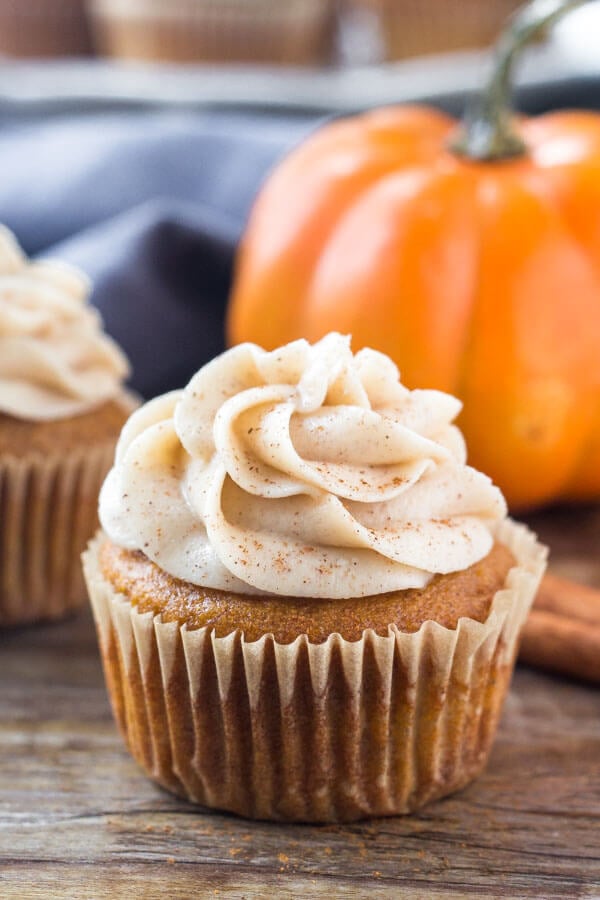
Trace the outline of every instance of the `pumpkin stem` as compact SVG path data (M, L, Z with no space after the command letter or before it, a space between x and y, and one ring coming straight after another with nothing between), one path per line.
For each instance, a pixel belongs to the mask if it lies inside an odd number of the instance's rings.
M455 153L474 160L487 161L500 160L526 154L526 145L514 127L510 99L514 64L524 46L540 31L551 26L566 14L587 0L534 0L519 9L510 17L495 46L492 74L483 92L468 109L459 132L450 145L450 149Z

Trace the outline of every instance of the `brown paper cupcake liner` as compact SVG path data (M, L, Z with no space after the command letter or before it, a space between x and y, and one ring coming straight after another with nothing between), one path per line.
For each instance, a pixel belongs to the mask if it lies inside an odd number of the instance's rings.
M349 821L365 817L406 813L467 784L485 766L514 664L518 638L545 566L546 551L526 528L506 520L499 528L497 538L512 550L518 564L509 572L505 588L495 594L488 619L482 623L463 617L455 630L428 620L417 633L401 633L391 624L385 637L366 629L361 640L352 643L333 633L323 644L311 644L305 634L286 646L269 635L248 643L239 631L218 639L209 628L189 630L149 613L141 614L104 579L96 559L101 536L94 540L84 555L84 567L97 627L106 678L117 723L134 757L159 784L197 803L256 818L320 822Z
M0 626L25 624L33 621L57 619L75 610L84 602L86 593L81 571L80 554L97 527L97 508L99 491L114 457L114 442L90 449L80 450L48 458L36 453L24 458L8 458L0 460Z
M209 60L218 61L265 61L295 64L322 62L326 60L331 50L333 36L334 6L331 0L288 0L284 3L262 0L179 0L166 4L160 0L92 0L91 7L95 40L100 51L116 57L189 61Z
M351 5L366 6L378 13L386 59L395 59L431 53L439 53L490 46L498 36L503 25L511 14L522 4L522 0L496 0L490 3L483 0L414 0L346 0Z
M86 10L86 0L0 0L0 53L17 57L49 57L86 55L90 53L91 45Z

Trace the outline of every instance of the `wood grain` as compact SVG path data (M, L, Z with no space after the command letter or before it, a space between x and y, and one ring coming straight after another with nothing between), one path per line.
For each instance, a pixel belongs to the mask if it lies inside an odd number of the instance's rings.
M489 766L481 778L463 792L424 809L416 816L366 822L344 827L286 826L257 823L194 809L151 784L129 758L114 727L104 690L91 618L87 613L64 624L0 635L0 898L96 898L283 897L417 897L600 898L600 690L524 668L517 670ZM555 571L600 585L600 509L538 516L533 523L555 549Z

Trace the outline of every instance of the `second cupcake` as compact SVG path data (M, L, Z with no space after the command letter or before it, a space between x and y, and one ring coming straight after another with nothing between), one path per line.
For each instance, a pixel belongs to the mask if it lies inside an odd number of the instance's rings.
M135 404L122 387L129 368L123 353L103 331L97 314L86 302L89 289L87 279L75 269L56 261L28 262L10 232L0 226L0 627L58 618L81 606L85 594L78 556L97 525L97 494L111 463L116 437Z

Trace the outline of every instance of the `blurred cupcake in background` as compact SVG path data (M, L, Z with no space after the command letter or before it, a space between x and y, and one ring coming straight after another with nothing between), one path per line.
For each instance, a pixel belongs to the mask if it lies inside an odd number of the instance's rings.
M334 23L334 5L331 0L287 0L283 4L273 0L175 0L167 4L162 0L90 0L94 40L99 53L122 58L188 62L203 61L284 63L293 65L320 64L329 60L333 41Z
M0 55L15 57L39 57L80 56L90 54L91 44L84 0L0 0Z
M379 26L384 57L389 60L422 55L486 47L494 41L507 17L522 4L522 0L343 0L349 9L366 9L376 17Z
M0 626L59 618L79 607L85 596L79 556L97 524L98 491L111 462L119 431L135 404L121 386L130 369L122 352L102 330L97 313L87 305L88 281L79 271L55 261L28 262L9 230L0 228Z

